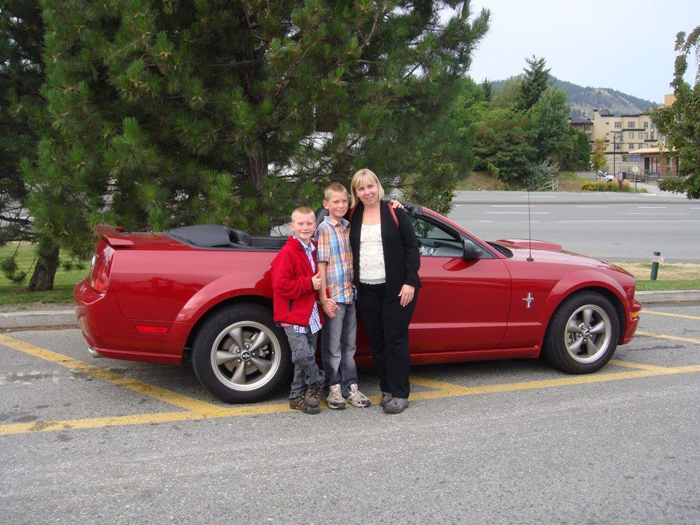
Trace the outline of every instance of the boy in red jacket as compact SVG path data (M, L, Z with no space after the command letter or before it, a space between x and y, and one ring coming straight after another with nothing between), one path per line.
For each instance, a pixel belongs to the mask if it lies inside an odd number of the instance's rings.
M319 406L322 396L325 377L324 372L318 368L315 359L315 352L317 335L323 323L317 303L317 292L321 285L321 278L317 271L316 248L312 238L316 228L315 215L309 207L299 207L292 213L290 226L293 234L271 263L274 321L283 327L291 348L294 373L290 396L290 408L309 414L316 414L320 412Z

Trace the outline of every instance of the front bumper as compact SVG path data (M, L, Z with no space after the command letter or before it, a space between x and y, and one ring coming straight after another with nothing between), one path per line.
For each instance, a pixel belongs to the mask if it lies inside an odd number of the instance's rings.
M634 300L627 317L626 328L625 333L622 338L621 343L622 345L629 343L634 337L637 328L639 323L639 314L642 309L642 304L635 300Z

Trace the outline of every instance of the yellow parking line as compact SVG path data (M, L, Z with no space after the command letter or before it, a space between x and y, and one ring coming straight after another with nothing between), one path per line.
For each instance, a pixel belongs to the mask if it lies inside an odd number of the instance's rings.
M133 379L128 378L115 372L71 358L62 354L50 351L31 344L0 334L0 344L23 352L29 355L63 366L74 371L107 381L111 383L138 393L178 407L205 415L218 412L220 407L159 387Z
M203 419L202 415L189 411L174 412L143 414L110 417L75 419L44 422L0 425L0 435L10 435L67 430L87 429L120 426L170 422L188 420Z
M622 361L618 359L611 359L609 362L610 365L629 368L635 369L657 371L662 372L675 369L672 367L665 367L654 365L645 364Z
M182 421L191 421L210 418L233 417L290 412L288 402L227 407L216 406L175 392L125 377L114 372L0 334L0 344L94 377L106 380L114 384L185 409L185 411L55 421L0 425L0 436L42 432L98 428ZM469 387L451 383L412 376L411 383L435 390L412 393L411 400L423 400L520 391L590 384L621 380L687 373L700 372L700 365L665 367L613 360L610 364L635 369L628 372L605 373L583 376L570 376L554 379ZM700 344L699 340L641 332L636 332L640 335L685 341ZM370 399L376 404L380 400L377 395Z
M647 337L665 339L691 343L700 345L700 340L698 339L687 338L654 333L642 331L636 331L636 335Z
M648 314L661 316L676 317L695 320L700 320L700 316L696 316L681 314L662 312L645 309L640 313L644 314Z
M219 407L206 413L190 411L132 415L100 418L75 419L60 421L0 425L0 436L42 432L110 427L181 421L191 421L212 418L235 417L264 414L291 412L287 402L233 407ZM440 387L436 390L413 393L410 400L414 401L520 391L569 386L591 384L620 380L642 378L685 373L700 372L700 365L692 365L672 368L657 367L621 373L602 373L586 376L568 376L563 378L491 385L476 387L468 387L420 378L412 376L411 381L422 386ZM373 403L378 403L378 396L373 396Z
M570 386L590 384L629 379L643 378L666 375L672 375L684 373L700 372L700 365L694 365L682 367L665 368L650 370L642 370L614 373L599 373L594 375L580 376L572 376L564 378L492 385L476 387L459 387L459 389L447 389L425 392L419 392L410 395L412 400L422 400L488 394L540 389L565 386Z

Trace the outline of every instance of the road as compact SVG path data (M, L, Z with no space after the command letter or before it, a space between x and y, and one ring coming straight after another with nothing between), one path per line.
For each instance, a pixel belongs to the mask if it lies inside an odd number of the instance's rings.
M654 251L660 251L667 262L700 262L700 201L692 201L680 196L664 196L652 194L560 193L532 192L530 196L530 211L532 238L560 243L567 250L609 260L650 261ZM485 240L528 237L528 213L527 194L522 192L457 192L449 218Z
M189 367L172 367L89 358L79 330L24 331L0 334L0 524L81 523L237 523L339 523L356 524L431 523L489 524L532 523L699 523L700 516L700 305L654 307L642 313L638 338L618 350L614 361L596 375L573 376L558 372L540 361L508 361L412 367L413 402L405 413L388 417L376 407L308 415L288 411L283 392L266 404L226 407L203 392ZM362 371L360 385L369 395L377 396L376 376Z

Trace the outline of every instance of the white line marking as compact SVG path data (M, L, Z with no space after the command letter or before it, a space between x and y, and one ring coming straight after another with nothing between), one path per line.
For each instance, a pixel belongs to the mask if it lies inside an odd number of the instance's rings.
M529 206L527 205L491 205L492 208L526 208Z
M578 205L575 207L580 208L607 208L610 206L604 205Z
M682 213L678 213L658 212L627 212L629 213L625 213L625 215L643 215L647 216L656 215L679 216L683 216L687 214Z
M504 214L517 215L515 214L524 215L529 213L534 214L548 214L551 212L535 212L537 211L529 212L525 211L519 212L521 211L515 212L507 212L503 211L505 212L484 212L487 214Z
M490 223L493 221L487 220L480 220L477 222L482 223Z

